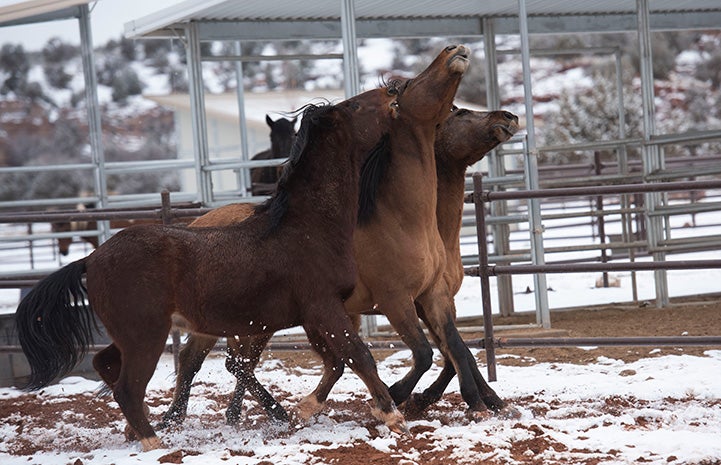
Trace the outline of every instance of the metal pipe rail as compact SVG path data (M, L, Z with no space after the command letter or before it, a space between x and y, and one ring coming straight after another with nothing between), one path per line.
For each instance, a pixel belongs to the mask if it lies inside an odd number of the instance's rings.
M543 198L648 192L664 192L678 190L721 188L721 180L629 185L597 186L576 188L537 189L533 190L500 192L483 190L482 176L478 173L473 175L474 191L466 198L474 203L477 225L478 263L477 272L481 282L483 316L485 337L475 342L486 349L489 380L496 381L496 367L495 348L503 346L498 343L540 346L571 345L630 345L645 344L654 345L664 343L672 345L684 343L680 339L636 338L536 338L516 339L515 342L499 341L494 339L489 277L493 275L562 273L588 271L619 271L721 268L721 260L696 260L612 263L582 263L519 265L490 265L489 261L485 219L485 202L497 200ZM695 340L686 339L685 342L713 345L721 343L721 336Z
M651 192L659 192L693 190L714 189L721 188L721 180L703 180L701 181L671 182L648 184L624 184L605 186L591 186L576 188L561 188L530 190L504 191L485 191L479 194L483 202L502 200L517 200L522 199L564 197L617 194L625 194ZM475 194L473 191L466 196L466 202L473 203Z
M531 347L585 347L620 346L670 346L674 347L705 346L721 346L721 336L657 336L655 337L547 337L541 338L506 337L493 337L493 345L498 348ZM311 343L304 341L275 341L271 339L264 350L271 351L304 351L312 349ZM409 347L401 340L376 340L365 342L369 350L405 350ZM482 349L486 349L486 339L477 338L464 341L468 347ZM0 346L0 353L22 353L22 348L18 345ZM106 346L93 345L89 347L88 353L96 353ZM166 344L166 351L172 351L172 344Z

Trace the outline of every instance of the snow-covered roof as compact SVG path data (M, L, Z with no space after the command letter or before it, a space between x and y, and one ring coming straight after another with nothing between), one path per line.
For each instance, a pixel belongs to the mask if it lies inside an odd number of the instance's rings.
M246 118L249 124L265 125L265 115L269 114L275 120L284 113L291 112L300 108L305 104L322 101L338 102L344 99L344 92L339 89L332 90L324 89L311 91L299 90L272 91L259 93L255 92L245 92L244 99ZM234 122L239 120L238 99L236 93L224 93L214 94L206 93L204 103L206 112L209 117ZM166 95L145 95L144 97L164 106L175 109L190 111L190 98L188 94L177 93ZM475 110L486 110L486 108L456 99L455 104L460 107Z
M224 38L245 40L318 38L341 38L340 22L342 2L337 0L318 0L302 2L291 0L240 1L234 0L185 0L175 5L125 24L126 37L174 37L183 34L183 26L192 20L200 24L200 40L220 40ZM464 36L483 34L480 18L487 17L495 18L496 33L514 33L518 31L518 2L506 0L444 0L353 0L357 37ZM529 33L550 33L637 30L636 2L627 0L526 0ZM717 0L654 0L649 2L651 29L686 29L717 28L721 21L721 3Z
M319 90L315 91L293 90L284 90L259 93L249 92L244 93L245 114L249 123L256 122L265 125L265 117L268 113L274 121L285 112L291 112L298 109L308 103L326 100L333 102L343 100L343 90ZM204 104L207 116L235 122L239 120L238 99L235 93L222 93L220 94L205 94ZM169 94L171 95L144 96L144 97L164 106L172 108L190 111L190 98L188 94Z
M49 21L76 18L80 16L78 6L87 4L97 0L25 0L21 1L13 0L0 3L0 27L24 24L30 24Z

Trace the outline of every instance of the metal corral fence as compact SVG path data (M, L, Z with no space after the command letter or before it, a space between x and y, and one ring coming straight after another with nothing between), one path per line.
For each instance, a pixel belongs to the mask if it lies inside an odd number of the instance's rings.
M545 264L541 242L540 254L534 254L532 265L489 265L485 215L487 202L516 199L533 199L589 195L648 193L721 188L721 180L680 182L545 189L504 192L484 191L481 173L473 175L474 189L470 199L475 204L479 257L479 264L476 271L481 280L481 284L484 330L484 338L471 343L486 349L489 381L496 381L495 347L543 346L666 345L721 345L721 336L699 337L688 336L678 337L635 337L555 338L551 337L535 338L494 338L491 302L490 276L518 274L532 274L541 278L546 273L563 273L593 271L669 270L678 269L721 268L721 260L695 260L611 263L583 263L571 264L565 263ZM537 307L537 317L544 327L550 327L550 317L545 286L535 288L540 303ZM531 241L542 241L542 228L539 214L531 214Z

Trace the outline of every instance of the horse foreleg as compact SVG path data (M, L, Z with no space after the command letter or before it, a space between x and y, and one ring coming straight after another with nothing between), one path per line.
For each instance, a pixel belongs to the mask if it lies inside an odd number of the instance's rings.
M313 416L319 413L323 409L328 396L332 388L342 375L345 365L342 359L334 355L333 351L329 348L323 336L317 332L315 328L308 327L306 331L308 339L316 353L324 354L322 359L324 364L323 372L321 380L313 392L302 399L296 407L297 414L302 420L307 421Z
M462 339L455 325L455 309L452 297L440 286L433 291L418 297L417 301L421 310L421 316L431 332L446 360L451 362L455 371L459 377L459 383L462 397L469 407L469 415L475 418L481 418L487 415L488 410L481 397L474 372L478 370L475 360ZM437 388L450 376L450 370L443 373L444 378ZM439 395L435 391L432 395Z
M397 409L390 395L386 386L379 378L375 362L369 350L355 331L351 322L347 316L341 301L334 306L314 315L311 321L318 322L312 326L311 331L315 330L323 338L334 356L342 359L359 377L369 390L375 402L374 416L384 422L391 431L408 434L408 429L404 417ZM306 324L304 328L308 331L311 326ZM319 353L321 357L326 358L327 354Z
M518 410L503 401L484 379L478 368L475 357L464 343L463 345L465 349L470 371L472 375L482 400L486 407L492 411L498 416L508 418L517 418L521 416ZM448 385L455 375L456 371L451 361L447 357L444 361L444 367L436 381L421 394L413 397L412 403L406 403L405 410L406 414L416 415L429 406L439 400ZM429 331L437 346L441 346L443 340L435 333L433 325L429 325Z
M424 333L412 302L387 299L382 299L380 306L381 310L404 342L412 351L413 359L413 364L410 370L402 379L396 382L388 389L395 403L399 405L406 401L417 384L423 374L431 368L433 361L433 349Z
M473 376L484 404L499 417L511 419L521 417L520 411L500 398L497 394L487 383L480 372L476 363L472 363L471 367ZM475 361L475 358L466 345L468 353L469 360Z
M194 377L201 368L202 364L206 357L217 341L217 337L191 333L183 349L179 352L178 365L178 371L176 375L176 384L173 399L161 422L157 424L157 428L164 428L174 423L177 424L182 423L186 417L191 388Z
M442 396L451 380L455 377L456 372L451 361L445 359L443 368L437 379L427 388L421 393L414 393L400 406L407 418L418 418L425 409L439 400Z
M226 367L237 379L235 391L226 411L226 419L228 424L237 424L241 419L242 402L246 389L265 410L271 419L287 423L289 419L287 412L261 384L254 375L254 370L258 363L262 352L273 334L263 334L250 337L238 338L232 337L227 339L228 347L228 357L226 361Z

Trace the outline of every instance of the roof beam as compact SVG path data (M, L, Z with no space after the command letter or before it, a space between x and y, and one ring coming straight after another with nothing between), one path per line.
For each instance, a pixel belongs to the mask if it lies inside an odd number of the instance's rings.
M199 40L290 40L313 39L341 39L341 24L339 20L240 20L236 21L198 21ZM482 20L479 16L458 18L416 19L356 19L357 38L397 38L420 37L470 37L483 35ZM595 32L630 32L636 29L636 14L599 14L595 15L556 16L529 16L528 21L529 34L557 34ZM717 29L721 21L721 11L709 12L651 13L651 29L655 31L666 30ZM175 38L184 36L184 25L180 23L144 34L141 38ZM497 34L518 34L518 17L493 17ZM126 27L126 35L132 38L135 34L129 23Z
M289 40L312 39L341 39L342 33L340 20L320 20L256 21L241 20L237 21L203 21L198 24L200 40ZM480 18L443 18L435 19L356 19L357 38L387 38L448 36L451 30L453 36L474 36L483 34ZM146 38L154 37L171 38L182 36L183 32L182 25L176 24L142 36ZM133 33L126 28L126 35L132 37Z
M637 27L637 19L635 14L595 14L591 15L555 16L528 16L528 29L530 34L556 34L602 32L635 32ZM708 12L688 12L656 13L650 12L650 27L651 31L681 30L718 29L721 22L721 11L712 11ZM518 17L504 17L495 19L496 34L518 34Z

